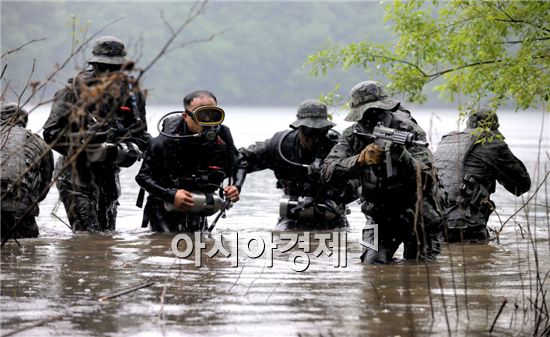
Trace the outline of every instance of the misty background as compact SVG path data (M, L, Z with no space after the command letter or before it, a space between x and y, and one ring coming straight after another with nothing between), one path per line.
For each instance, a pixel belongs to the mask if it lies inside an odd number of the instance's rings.
M218 97L220 105L296 106L300 101L327 93L340 83L339 93L345 97L353 85L361 80L374 79L355 67L345 73L339 69L331 70L326 77L315 77L309 74L311 67L303 65L309 55L334 43L342 45L368 38L378 42L391 41L392 36L383 20L383 6L377 1L330 1L326 2L308 1L216 1L207 3L205 13L196 18L173 43L177 46L216 35L212 41L189 45L166 54L142 77L141 85L147 92L147 104L180 106L184 94L197 89L212 90ZM127 46L128 59L135 60L139 69L148 65L171 36L169 25L174 29L183 23L193 2L96 1L1 1L1 42L2 54L35 39L46 39L27 45L21 50L2 58L2 70L7 64L2 82L3 91L8 86L7 99L14 100L21 93L31 73L33 59L36 63L32 81L42 81L67 59L73 47L104 27L100 35L113 35L122 39ZM50 99L75 73L86 67L86 60L91 56L92 42L57 74L42 96L32 101ZM438 99L438 95L427 89L429 96L427 106L451 107ZM373 78L385 83L385 78Z

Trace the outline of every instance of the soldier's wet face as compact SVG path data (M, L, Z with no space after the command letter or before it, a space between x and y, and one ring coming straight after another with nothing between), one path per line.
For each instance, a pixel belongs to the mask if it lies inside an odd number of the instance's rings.
M329 129L328 127L322 128L312 128L304 126L299 126L299 139L301 144L303 148L309 150L313 149L323 136L326 135Z
M300 126L299 129L301 134L308 138L318 138L324 135L327 133L329 128L312 128L305 126Z

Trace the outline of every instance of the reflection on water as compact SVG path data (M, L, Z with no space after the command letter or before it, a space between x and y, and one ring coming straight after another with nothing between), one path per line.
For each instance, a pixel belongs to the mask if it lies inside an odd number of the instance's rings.
M74 336L179 336L183 335L286 336L439 336L443 335L478 336L488 335L503 301L507 301L494 326L493 335L522 335L531 330L535 317L531 302L541 303L535 270L539 268L543 276L550 268L550 247L546 200L543 187L533 202L506 225L497 242L479 246L446 245L438 261L430 264L402 263L384 266L363 266L359 260L360 247L359 240L364 218L357 204L351 204L350 227L347 231L346 267L335 267L335 255L343 256L343 247L331 256L313 254L319 247L319 240L310 240L309 267L303 272L294 272L292 256L304 251L297 246L284 253L280 246L273 250L272 268L264 255L258 258L249 258L245 248L252 237L273 238L274 243L286 242L282 233L273 231L276 222L280 192L275 189L275 180L270 172L259 172L248 177L241 199L218 224L212 237L203 237L206 247L201 253L202 267L196 268L194 255L184 259L175 258L170 249L173 234L152 234L141 227L141 211L134 206L138 188L134 181L138 165L123 171L121 181L123 187L117 231L111 235L72 234L63 222L50 214L57 203L57 192L54 188L41 206L39 221L41 238L21 241L21 248L11 241L1 252L1 323L2 335L45 319L42 325L19 332L17 336L69 335ZM249 109L233 113L228 109L227 124L233 129L237 146L246 146L254 141L267 138L293 120L294 109L284 109L266 114ZM521 124L513 121L518 115L501 115L502 131L513 151L523 160L534 176L539 135L530 128L540 125L539 114L527 114ZM500 219L505 222L529 197L517 198L498 188L495 198ZM219 235L223 235L225 247L233 254L238 253L238 267L232 267L234 255L226 258L219 254L211 258L207 255ZM145 281L153 281L154 285L102 302L97 300L108 293ZM435 121L433 133L438 136L454 128L455 114L439 113L442 120ZM415 115L422 126L429 125L430 113ZM491 227L500 228L499 216L491 217ZM151 117L150 125L156 125L155 117L170 109L164 109ZM56 213L66 221L63 206ZM344 126L339 114L336 118L341 130ZM31 127L42 124L31 117ZM536 260L529 232L538 253ZM544 145L548 150L548 136L546 132Z

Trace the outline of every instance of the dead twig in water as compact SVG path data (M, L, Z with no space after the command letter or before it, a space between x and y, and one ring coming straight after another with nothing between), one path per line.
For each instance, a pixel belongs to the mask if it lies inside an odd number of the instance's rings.
M266 268L266 264L265 262L260 273L251 283L247 289L246 294L245 292L244 296L247 296L249 293L254 284L257 280L261 278Z
M50 318L37 321L27 326L17 329L6 334L2 335L2 337L7 337L12 336L19 333L48 323L54 321L61 319L65 316L63 315L59 315Z
M464 288L465 307L466 311L466 316L468 320L470 319L469 314L468 293L467 273L466 271L466 261L465 254L464 243L461 243L462 254L463 268Z
M272 290L266 299L265 303L268 304L271 297L279 287L282 283L282 278L283 279L285 278L285 274L283 274L281 281L281 282L278 283Z
M129 293L143 288L148 287L154 284L154 282L144 282L137 284L136 284L123 289L118 290L114 291L109 294L99 298L98 301L102 302L107 300L121 296Z
M62 202L60 198L61 197L59 197L51 212L51 216L52 215L59 220L73 232L75 232L74 231L70 224L69 224L56 214Z
M496 323L504 308L507 303L507 299L504 299L504 300L501 305L499 310L493 322L489 331L489 333L493 333L492 332Z
M244 266L243 266L240 271L237 278L233 284L232 285L227 292L229 293L237 284L239 280L244 269Z
M441 292L441 295L442 301L447 327L449 337L452 335L447 311L444 293L443 289L442 280L440 276L438 279Z
M164 318L164 314L163 310L164 306L166 292L167 288L166 283L163 287L163 289L162 293L160 297L160 306L159 315L161 320L165 319Z
M374 291L379 303L384 307L385 305L382 300L381 296L380 296L377 288L371 280L369 280L369 282L371 285Z
M435 319L435 318L433 302L431 290L430 273L428 262L424 258L424 262L426 270L426 281L427 283L429 300L431 311L432 323Z
M451 277L454 295L455 301L455 308L457 320L456 321L456 325L460 321L459 316L459 310L458 297L456 283L455 278L454 265L453 260L452 247L450 246L448 247L451 273Z

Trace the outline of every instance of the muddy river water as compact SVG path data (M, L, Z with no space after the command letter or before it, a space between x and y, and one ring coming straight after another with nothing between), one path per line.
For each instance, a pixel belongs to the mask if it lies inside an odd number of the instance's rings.
M170 248L175 234L154 234L141 226L141 211L135 205L138 188L134 180L139 164L121 172L122 193L116 232L108 235L73 234L65 225L66 217L62 206L57 209L58 194L54 187L42 205L38 222L41 233L40 238L19 240L21 247L11 240L1 251L0 280L1 335L33 336L409 336L525 336L543 332L549 325L547 311L550 263L548 196L550 184L542 180L549 168L549 115L534 113L501 113L501 130L513 152L527 165L533 181L531 191L518 199L499 187L493 197L498 211L491 218L490 227L498 230L506 222L497 240L485 245L445 245L438 260L430 264L411 262L380 266L363 266L359 259L361 249L360 238L364 220L357 203L351 203L350 228L340 232L281 233L273 230L277 219L280 191L276 189L273 173L265 171L249 175L239 201L219 222L212 234L188 238L195 248L189 257L179 259ZM277 109L232 107L227 109L227 125L231 127L237 146L246 146L286 128L294 119L294 109ZM433 148L443 134L456 128L456 113L440 111L435 115L427 111L414 113L419 122L432 137ZM156 134L155 125L161 114L170 111L166 106L149 109L151 133ZM30 119L31 129L39 130L48 111L37 111ZM338 129L346 128L342 115L337 115ZM520 210L540 185L538 193ZM139 288L126 294L115 292Z

